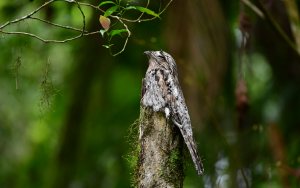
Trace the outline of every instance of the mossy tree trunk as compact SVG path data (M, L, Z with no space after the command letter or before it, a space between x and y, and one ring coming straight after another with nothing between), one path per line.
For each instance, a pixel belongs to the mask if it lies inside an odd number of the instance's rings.
M165 118L165 115L161 112L154 112L151 108L147 108L141 107L139 129L139 155L136 178L137 187L148 187L146 188L155 187L166 187L175 188L182 187L184 178L183 174L183 170L182 151L183 142L179 132L178 128Z

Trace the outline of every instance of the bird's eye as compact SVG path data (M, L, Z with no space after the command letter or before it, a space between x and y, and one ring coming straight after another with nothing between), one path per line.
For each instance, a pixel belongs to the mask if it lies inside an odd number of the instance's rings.
M162 55L158 55L159 58L164 59L164 56Z

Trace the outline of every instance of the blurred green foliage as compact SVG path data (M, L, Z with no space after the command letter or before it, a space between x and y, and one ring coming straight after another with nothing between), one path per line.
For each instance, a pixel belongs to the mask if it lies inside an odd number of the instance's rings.
M106 43L101 39L101 35L82 38L65 44L45 44L39 41L21 36L0 34L0 187L6 188L75 187L130 187L133 161L128 161L128 157L132 152L134 146L130 129L139 116L139 107L141 80L147 68L147 60L142 51L163 49L173 54L178 64L179 75L192 117L192 123L201 155L204 159L205 173L204 177L198 177L188 155L183 156L186 162L184 187L299 187L300 156L299 143L300 81L299 54L294 54L267 22L252 14L251 44L246 53L241 53L238 45L240 38L237 28L239 24L240 8L233 2L195 0L188 2L173 2L167 11L158 19L148 22L130 24L132 35L125 51L117 57L110 56L108 51L101 46ZM58 22L80 27L81 17L77 9L59 3L45 9L39 16ZM43 1L16 1L0 1L0 24L18 17L38 6ZM39 24L34 21L25 21L10 27L11 30L24 30L52 38L65 38L73 33L50 28L47 24ZM236 84L239 80L239 70L246 84L246 110L237 106L240 95L235 95ZM86 7L84 10L90 29L100 30L99 15ZM281 6L280 1L272 1L268 7L276 18L287 14L274 11ZM290 25L288 19L277 21L288 33ZM123 43L117 40L113 43L118 47L122 47ZM205 8L201 3L208 3Z

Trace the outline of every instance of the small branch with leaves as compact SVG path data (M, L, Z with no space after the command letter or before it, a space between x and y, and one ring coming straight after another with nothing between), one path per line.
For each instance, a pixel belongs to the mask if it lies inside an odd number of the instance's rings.
M108 44L102 46L109 49L111 54L114 56L118 55L124 51L127 45L129 37L131 36L131 32L127 24L129 22L133 23L153 20L160 17L161 14L166 10L173 0L169 0L164 6L161 1L160 3L159 10L156 12L148 8L151 2L148 0L147 1L145 6L139 6L122 2L121 0L111 1L103 1L98 4L100 5L95 5L88 3L81 2L74 0L49 0L28 14L14 20L6 22L0 26L0 33L8 35L22 35L34 38L39 40L45 43L64 43L78 39L87 36L92 35L99 34L107 40ZM51 22L51 21L40 18L35 16L36 14L52 4L59 1L75 5L79 11L81 15L82 19L82 24L81 28L74 27ZM59 28L72 31L79 33L72 37L60 40L56 39L48 39L44 38L37 34L34 34L30 32L16 31L11 31L7 30L8 26L25 21L26 20L34 20ZM99 19L100 23L103 28L98 31L86 31L86 17L82 7L88 7L93 9L101 14ZM112 45L113 47L112 39L117 36L121 36L123 38L125 37L122 47L114 53L112 53ZM139 13L136 17L128 18L128 15L130 15L136 11ZM111 18L115 22L111 23Z

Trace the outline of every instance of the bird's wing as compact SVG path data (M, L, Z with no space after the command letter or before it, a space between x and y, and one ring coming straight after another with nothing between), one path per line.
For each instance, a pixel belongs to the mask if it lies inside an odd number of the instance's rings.
M200 175L202 174L204 170L203 165L197 151L197 147L195 142L193 136L190 118L189 116L187 107L185 102L184 97L177 78L176 77L169 81L171 82L166 84L173 88L170 89L173 90L173 95L170 99L171 117L174 124L179 128L182 135L189 151L198 173Z

